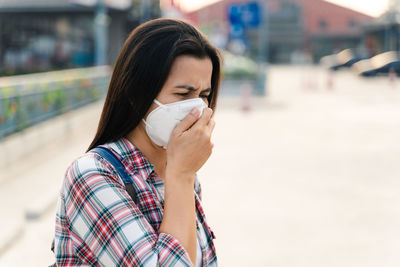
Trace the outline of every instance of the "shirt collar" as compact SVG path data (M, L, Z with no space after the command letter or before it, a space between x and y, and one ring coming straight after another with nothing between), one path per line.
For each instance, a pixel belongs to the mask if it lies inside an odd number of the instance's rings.
M151 174L154 170L154 166L142 153L139 149L126 138L122 138L108 145L119 155L122 162L127 168L130 172L139 174L144 180L151 179Z

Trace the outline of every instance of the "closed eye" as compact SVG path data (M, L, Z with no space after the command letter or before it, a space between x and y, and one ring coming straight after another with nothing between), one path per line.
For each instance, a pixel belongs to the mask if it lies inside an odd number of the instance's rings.
M196 92L199 89L195 89L194 87L186 85L179 85L175 87L178 88L189 90L186 92L175 93L175 95L177 95L181 97L185 97L189 96L192 93ZM203 99L208 99L211 93L211 88L207 88L207 89L201 91L199 97Z
M189 94L189 92L185 92L187 93L175 93L176 95L183 96L188 96Z

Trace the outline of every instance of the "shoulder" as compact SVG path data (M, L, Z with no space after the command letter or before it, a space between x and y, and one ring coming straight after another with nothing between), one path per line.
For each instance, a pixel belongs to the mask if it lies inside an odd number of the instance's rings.
M109 162L102 157L96 153L92 152L87 152L72 162L67 169L65 173L63 187L63 192L68 191L68 189L76 185L83 188L83 185L94 185L100 182L114 183L121 184L122 182Z

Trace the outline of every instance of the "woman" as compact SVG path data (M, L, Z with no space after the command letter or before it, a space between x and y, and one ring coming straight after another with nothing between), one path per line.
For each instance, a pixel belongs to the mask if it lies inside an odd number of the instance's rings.
M130 34L121 51L115 66L96 135L89 148L87 153L72 163L68 169L61 189L56 220L55 250L57 266L217 266L212 232L206 223L200 200L200 187L195 174L208 159L212 151L211 135L215 124L211 116L216 106L220 75L220 57L218 51L192 26L184 22L170 19L157 19L141 25ZM120 161L136 188L136 199L131 198L117 168L104 157L94 152L96 147L106 148Z

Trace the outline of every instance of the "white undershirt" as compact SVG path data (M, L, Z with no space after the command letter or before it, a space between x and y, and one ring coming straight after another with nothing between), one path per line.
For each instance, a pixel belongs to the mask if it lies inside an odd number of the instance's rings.
M196 262L195 266L197 267L201 267L202 265L202 254L200 245L198 236L197 239L197 251Z

